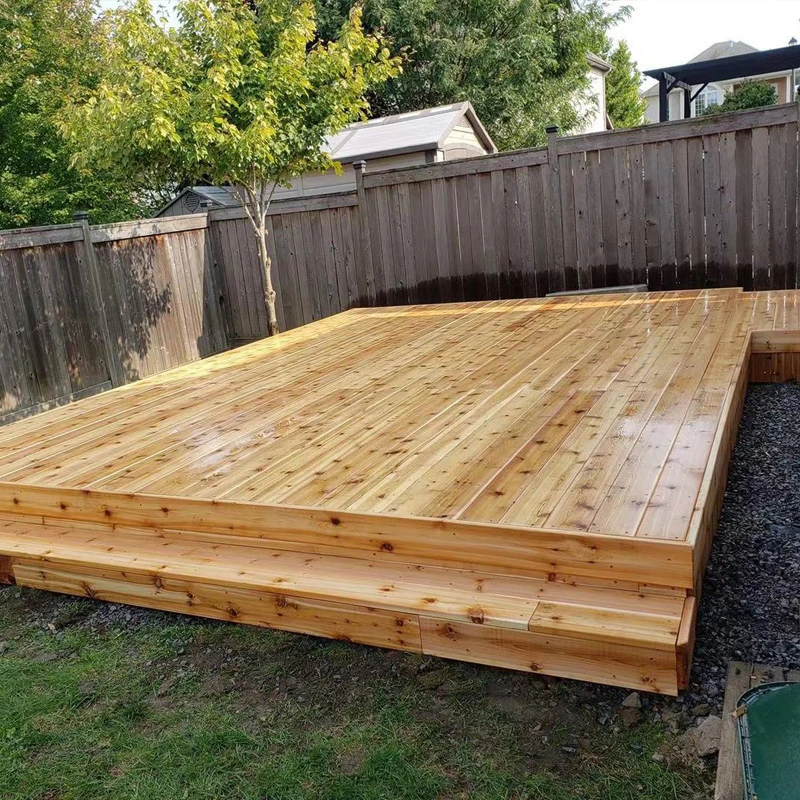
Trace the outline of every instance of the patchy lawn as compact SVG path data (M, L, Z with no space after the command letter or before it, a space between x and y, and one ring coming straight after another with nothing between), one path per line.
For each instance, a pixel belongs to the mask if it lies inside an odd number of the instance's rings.
M207 622L9 587L0 592L0 797L29 800L232 798L239 800L412 800L529 798L599 800L707 797L711 771L668 766L656 753L669 736L658 719L663 700L646 698L643 721L628 730L617 717L625 692L573 682L554 680L237 625Z

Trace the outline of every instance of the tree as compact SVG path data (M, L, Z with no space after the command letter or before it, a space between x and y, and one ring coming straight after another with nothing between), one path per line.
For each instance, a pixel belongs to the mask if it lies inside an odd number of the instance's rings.
M394 53L406 56L403 72L379 88L370 98L375 114L391 114L470 99L500 149L538 146L546 140L545 127L553 122L566 132L579 127L588 104L580 101L589 96L587 53L598 51L608 29L628 11L608 12L604 0L365 0L365 26L371 30L384 28L393 43ZM317 0L320 34L324 38L333 36L355 0Z
M314 5L302 0L184 0L178 6L178 27L171 29L153 16L149 0L135 0L132 6L109 16L111 30L107 73L93 92L67 110L62 128L79 150L79 162L140 176L173 176L175 180L200 179L227 186L239 195L256 238L264 278L269 334L278 330L270 260L267 248L267 214L276 186L286 186L300 173L339 168L323 150L326 137L367 114L365 93L398 72L399 61L390 55L379 34L365 35L361 22L361 8L355 5L334 41L315 42Z
M614 128L628 128L643 124L647 102L640 97L641 74L626 42L621 40L608 54L607 58L612 67L606 78L606 109Z
M97 20L94 0L4 0L0 5L0 171L0 228L68 222L76 209L86 209L100 222L123 218L136 214L139 208L126 182L101 171L81 171L71 166L72 151L59 133L56 117L67 102L83 89L97 85L104 68L104 26Z
M704 111L704 115L708 115L752 108L757 108L772 105L778 103L778 96L775 87L763 81L745 81L727 94L721 104L712 104Z

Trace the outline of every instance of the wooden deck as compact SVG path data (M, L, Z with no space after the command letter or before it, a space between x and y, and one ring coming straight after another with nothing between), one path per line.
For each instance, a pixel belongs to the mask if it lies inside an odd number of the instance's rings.
M448 657L675 694L687 681L697 594L712 538L747 381L796 378L800 348L800 293L724 289L356 310L0 428L0 578L27 586L297 631Z

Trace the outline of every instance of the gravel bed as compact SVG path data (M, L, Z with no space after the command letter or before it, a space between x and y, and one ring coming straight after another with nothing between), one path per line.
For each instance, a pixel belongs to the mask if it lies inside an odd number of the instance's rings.
M695 697L719 705L724 692L727 662L734 659L786 668L800 668L800 384L757 384L749 387L729 475L721 517L703 587L692 676Z

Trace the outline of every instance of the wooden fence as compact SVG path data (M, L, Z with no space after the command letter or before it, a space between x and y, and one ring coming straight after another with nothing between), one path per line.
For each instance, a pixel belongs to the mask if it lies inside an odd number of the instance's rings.
M270 212L268 246L273 260L280 328L292 328L354 306L538 296L553 292L646 282L654 290L738 285L756 289L797 287L798 105L788 105L561 139L551 131L548 147L383 172L356 169L357 191L275 202ZM144 376L267 334L262 275L253 236L241 209L227 209L204 214L108 226L71 225L0 233L0 418Z
M224 349L227 345L213 278L205 214L161 220L89 227L86 222L0 233L0 423L111 387L116 386Z
M798 105L788 105L648 126L637 129L560 138L553 131L545 148L375 173L357 170L358 191L272 204L269 244L277 276L280 325L290 328L355 305L421 303L544 295L551 292L646 282L651 290L741 285L748 289L797 287ZM210 213L232 341L266 336L262 283L253 241L240 209Z

